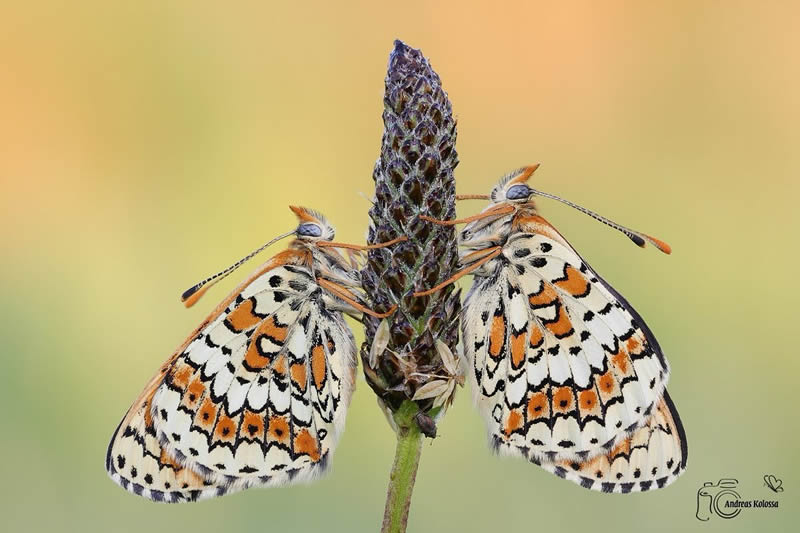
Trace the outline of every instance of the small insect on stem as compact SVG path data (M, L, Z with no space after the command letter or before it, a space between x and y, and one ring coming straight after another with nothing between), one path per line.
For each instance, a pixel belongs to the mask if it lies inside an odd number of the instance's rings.
M420 410L415 416L415 421L423 435L431 439L436 438L437 434L437 430L436 421L427 414Z

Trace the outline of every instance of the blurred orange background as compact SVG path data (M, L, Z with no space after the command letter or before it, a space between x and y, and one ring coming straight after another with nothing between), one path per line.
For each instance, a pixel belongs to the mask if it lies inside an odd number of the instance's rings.
M184 289L294 225L288 203L319 208L337 227L340 241L363 242L369 204L356 193L371 194L371 171L380 147L383 77L395 37L423 50L443 80L459 122L457 181L461 193L486 193L500 175L524 164L543 162L534 184L671 243L673 256L639 250L620 235L559 204L540 200L542 210L598 271L633 303L655 331L673 367L670 389L687 428L690 452L688 472L665 491L620 497L589 492L521 462L491 456L481 422L464 390L440 426L440 437L424 448L410 520L410 531L554 530L672 531L676 529L787 531L800 517L794 501L800 476L796 391L799 366L796 346L800 116L800 5L753 2L550 2L500 3L364 3L66 2L49 1L0 7L0 333L3 339L0 399L7 408L3 422L0 506L6 531L376 531L380 523L394 438L362 378L330 476L311 486L251 491L195 505L159 506L127 494L106 478L102 459L112 431L147 379L244 272L238 272L188 312L177 299ZM696 492L703 482L737 477L742 498L780 499L780 509L746 510L734 520L695 520ZM782 477L786 491L778 496L762 485L764 473ZM481 207L471 202L458 208L465 215Z

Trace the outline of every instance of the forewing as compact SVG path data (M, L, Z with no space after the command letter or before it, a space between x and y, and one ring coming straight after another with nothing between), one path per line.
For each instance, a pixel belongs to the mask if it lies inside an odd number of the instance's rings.
M536 461L581 460L607 452L648 420L662 394L668 375L668 367L652 334L636 312L592 270L555 231L546 233L518 233L507 242L495 273L486 277L478 277L465 304L463 327L466 352L473 362L472 380L477 402L488 423L493 444L500 453L523 456Z
M310 270L292 265L280 265L263 272L229 298L226 305L210 317L165 366L163 379L154 378L150 392L143 395L148 407L137 408L149 419L150 448L195 474L207 486L217 487L213 495L252 486L273 486L312 478L323 472L343 425L351 390L356 355L352 335L340 314L327 310ZM129 479L141 453L121 437L139 419L126 417L110 446L110 455L132 454L133 459L125 458L126 468L108 470L120 485ZM164 474L156 478L156 490L164 490L164 483L171 483Z

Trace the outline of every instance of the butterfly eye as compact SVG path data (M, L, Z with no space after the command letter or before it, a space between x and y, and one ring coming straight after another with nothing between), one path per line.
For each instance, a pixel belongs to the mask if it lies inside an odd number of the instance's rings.
M531 190L528 186L523 184L518 184L520 185L515 185L508 189L506 193L506 199L510 200L527 199L531 194Z
M316 224L310 223L306 223L300 225L297 229L297 233L299 236L320 237L322 234L322 230L320 226Z

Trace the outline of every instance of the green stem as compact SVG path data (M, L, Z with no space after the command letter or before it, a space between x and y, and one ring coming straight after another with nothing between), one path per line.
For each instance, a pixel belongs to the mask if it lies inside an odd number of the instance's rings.
M414 418L418 410L417 404L410 401L405 401L394 415L398 430L397 437L397 444L394 463L391 471L386 504L382 529L382 533L404 533L406 529L411 499L422 447L422 435Z

